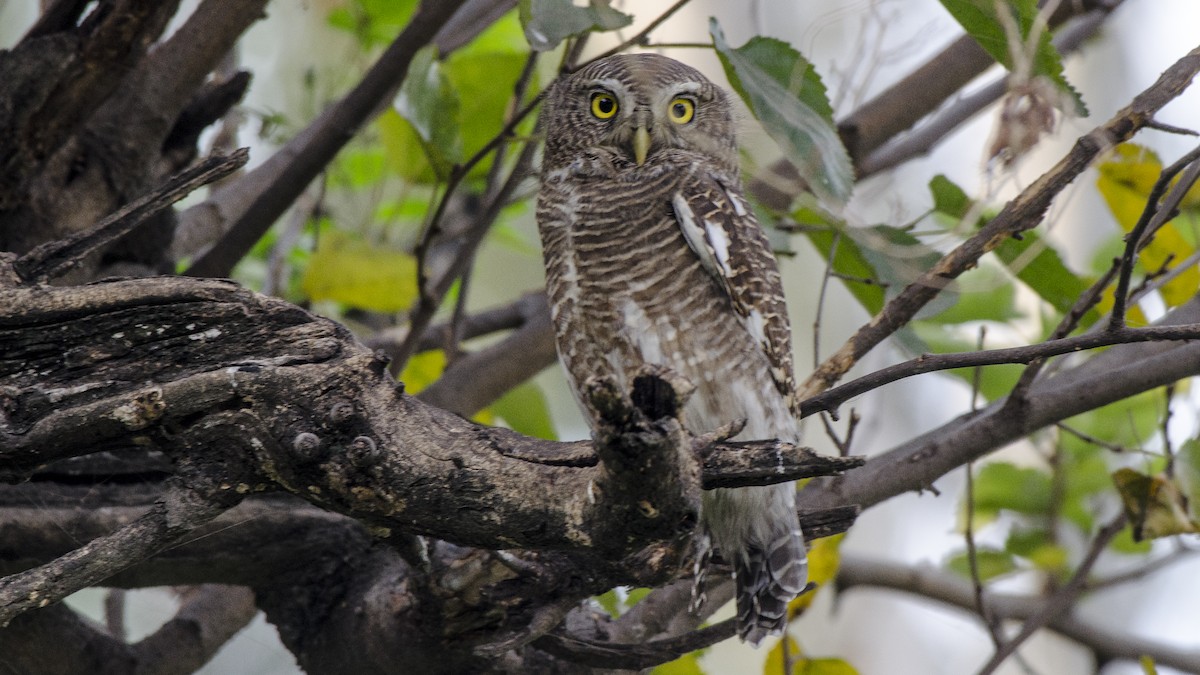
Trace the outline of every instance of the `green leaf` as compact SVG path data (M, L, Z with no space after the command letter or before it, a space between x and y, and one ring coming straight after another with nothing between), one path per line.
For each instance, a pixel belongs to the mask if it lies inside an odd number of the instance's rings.
M988 548L977 548L975 559L980 580L985 582L991 579L1017 571L1018 567L1011 554L1005 551ZM971 578L969 555L967 551L961 551L951 556L946 563L947 569L966 578Z
M525 435L556 441L557 435L543 393L539 387L532 382L526 381L510 390L489 407L494 414L500 417L514 430Z
M854 176L849 157L836 131L824 86L810 63L787 43L770 38L756 37L742 47L735 49L729 46L717 21L710 18L710 34L729 81L753 113L818 197L833 207L843 207L852 192Z
M403 251L391 250L366 241L357 235L333 229L323 233L305 271L301 285L303 292L314 301L333 300L353 307L380 312L396 312L410 307L416 297L416 263L411 255Z
M401 29L408 24L418 4L416 0L354 0L330 11L327 20L330 26L346 31L354 35L363 47L372 47L389 43L394 40Z
M621 602L615 588L593 598L611 617L615 618L620 616L621 612Z
M520 0L519 13L528 44L536 51L550 51L566 38L593 31L609 31L625 27L632 23L632 17L616 10L604 3L593 0L588 6L577 6L570 0Z
M972 202L964 191L943 174L938 174L930 180L929 186L934 202L934 210L939 213L945 214L956 219L963 219L969 212Z
M382 179L386 166L386 159L384 149L377 147L348 147L338 155L334 171L331 172L331 183L340 187L360 188L376 184Z
M437 57L436 47L431 45L419 51L413 60L394 104L395 110L412 126L435 173L443 179L448 176L452 165L460 161L462 157L462 142L459 134L460 122L460 103L453 85L444 73Z
M876 225L868 227L847 227L842 231L857 243L862 255L874 271L876 279L884 285L886 298L895 296L906 286L917 279L940 259L941 255L926 245L906 230L886 225ZM956 302L956 292L947 288L917 313L919 319L938 315Z
M1051 502L1051 480L1049 474L1037 469L1017 466L1006 462L992 462L984 466L974 479L974 504L976 513L986 516L996 516L1002 509L1025 514L1043 515L1049 513Z
M1012 273L1060 313L1068 312L1081 295L1088 289L1089 285L1068 268L1057 251L1034 231L1022 233L1022 239L1007 238L994 250L996 255ZM1098 316L1093 309L1085 324L1093 323Z
M1036 0L1008 0L1001 2L994 0L941 0L942 4L972 38L992 57L1012 72L1015 66L1009 46L1009 41L997 10L1010 12L1020 32L1019 38L1023 49L1027 43L1038 9ZM1061 56L1051 43L1049 31L1044 30L1039 35L1032 65L1032 75L1046 76L1064 93L1072 99L1076 115L1087 116L1087 110L1079 94L1064 78Z
M652 590L652 589L644 587L634 587L636 588L631 588L626 592L625 603L626 607L631 607L640 602L648 596Z
M1069 561L1067 551L1062 547L1052 542L1049 531L1039 528L1014 528L1006 539L1005 550L1015 555L1028 560L1040 569L1057 573L1065 571Z
M1155 152L1136 144L1125 143L1114 147L1106 160L1098 165L1097 187L1118 224L1127 234L1134 228L1145 208L1153 187L1161 174L1162 164ZM1177 262L1190 256L1195 247L1177 226L1175 219L1162 226L1138 255L1138 266L1144 270L1155 271L1172 262ZM1192 265L1166 283L1159 292L1169 307L1175 307L1191 299L1200 287L1200 271Z
M1112 550L1121 553L1131 555L1145 555L1150 553L1153 548L1153 542L1149 540L1135 541L1133 537L1133 525L1127 525L1113 538L1109 545Z
M1176 453L1175 469L1180 488L1187 501L1192 518L1199 520L1196 516L1200 515L1200 440L1193 438L1183 443Z
M876 273L857 244L850 237L839 236L836 230L831 227L822 229L812 228L804 230L805 235L827 261L837 240L837 248L832 261L833 271L841 276L842 282L849 291L870 314L874 315L882 309L885 298L884 287L876 281Z
M1110 444L1128 448L1137 448L1158 432L1163 403L1161 392L1150 391L1141 393L1065 420L1064 424L1073 429ZM1061 442L1067 447L1088 447L1091 445L1070 434L1066 434Z
M1020 316L1015 304L1015 289L1010 279L1000 271L994 263L990 264L985 263L959 277L952 293L944 293L948 298L953 300L953 304L941 312L927 318L928 321L945 324L957 324L974 321L991 321L1006 323Z
M460 132L464 158L480 150L502 130L510 113L510 106L516 82L523 70L527 59L526 54L513 52L481 52L473 51L453 54L443 68L454 90L461 93L458 99ZM490 166L490 160L476 164L469 176L481 178L486 175ZM525 120L525 124L517 129L517 133L531 132L535 120L532 115ZM538 84L537 77L532 77L529 88L536 91Z
M414 355L406 362L405 367L398 379L404 383L406 393L416 394L437 380L445 370L446 358L443 350L438 349L419 353Z

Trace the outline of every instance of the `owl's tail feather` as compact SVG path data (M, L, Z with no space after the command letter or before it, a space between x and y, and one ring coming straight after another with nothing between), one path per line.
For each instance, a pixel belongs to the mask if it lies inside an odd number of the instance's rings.
M739 638L756 646L765 636L782 634L786 624L788 604L806 588L808 571L805 545L801 529L794 520L777 523L778 528L772 530L766 541L761 544L751 544L735 563L736 601Z

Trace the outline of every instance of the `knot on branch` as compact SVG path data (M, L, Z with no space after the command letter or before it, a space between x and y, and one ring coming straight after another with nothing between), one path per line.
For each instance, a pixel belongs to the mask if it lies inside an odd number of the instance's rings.
M597 548L626 554L642 548L649 542L660 542L691 534L699 520L701 467L692 449L692 438L683 428L678 417L694 387L685 379L663 368L647 368L634 379L628 397L610 379L594 378L586 384L586 396L596 414L594 444L601 468L598 477L589 487L589 499L596 520L605 524L597 533ZM674 563L663 560L662 568Z

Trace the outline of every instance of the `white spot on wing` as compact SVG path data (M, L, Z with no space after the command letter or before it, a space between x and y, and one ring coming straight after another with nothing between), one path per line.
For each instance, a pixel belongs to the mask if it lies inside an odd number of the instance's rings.
M728 277L728 271L729 249L730 241L724 229L720 223L709 220L704 220L705 230L708 241L722 267Z
M726 195L735 211L736 215L743 217L747 215L747 210L745 205L741 198L736 194L732 192L726 191Z
M761 313L758 309L752 309L745 318L745 323L748 330L751 334L760 344L768 344L765 333L765 320Z

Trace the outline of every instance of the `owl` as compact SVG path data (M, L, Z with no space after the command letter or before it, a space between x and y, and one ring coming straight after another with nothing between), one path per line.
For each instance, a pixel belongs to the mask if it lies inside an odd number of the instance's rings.
M539 122L545 141L537 214L558 351L578 399L594 421L580 388L593 376L611 377L624 391L647 365L665 367L689 380L696 388L681 415L686 429L698 435L740 418L747 421L740 438L799 441L796 390L793 375L789 327L777 264L742 190L730 95L692 68L659 54L633 54L602 58L559 80L547 94ZM788 603L805 588L807 576L805 545L795 511L795 484L706 491L702 501L701 519L713 545L734 568L739 637L753 644L784 629Z

